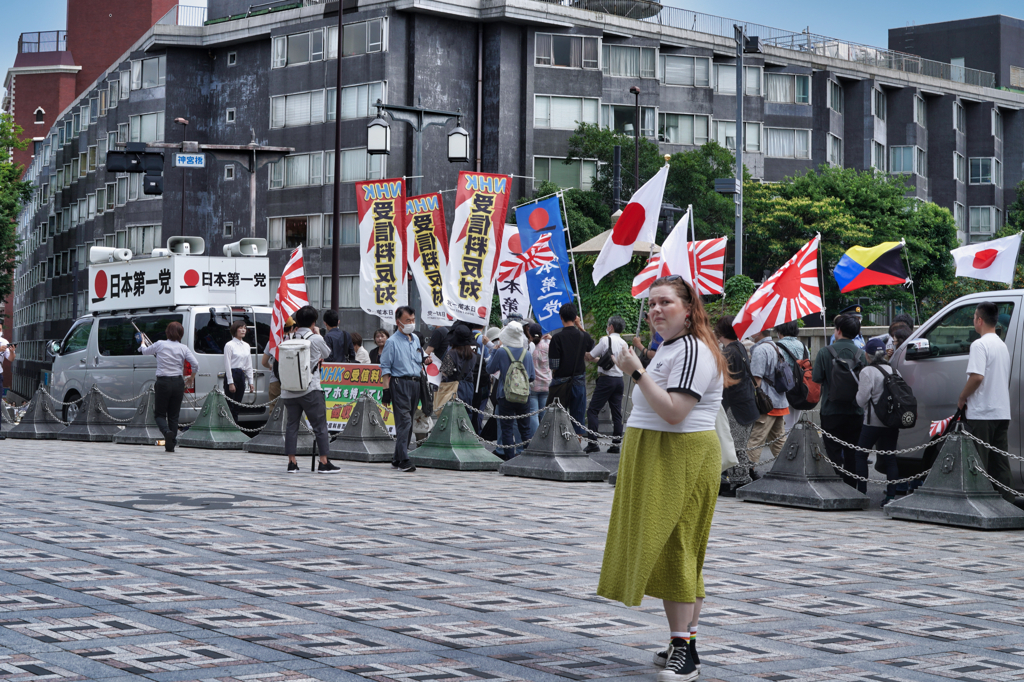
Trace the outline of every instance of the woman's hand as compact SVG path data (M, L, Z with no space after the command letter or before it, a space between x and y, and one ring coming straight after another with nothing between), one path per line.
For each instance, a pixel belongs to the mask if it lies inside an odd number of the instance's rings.
M642 364L640 360L636 355L632 348L626 347L615 357L615 365L622 371L624 375L631 376L633 372L642 369Z

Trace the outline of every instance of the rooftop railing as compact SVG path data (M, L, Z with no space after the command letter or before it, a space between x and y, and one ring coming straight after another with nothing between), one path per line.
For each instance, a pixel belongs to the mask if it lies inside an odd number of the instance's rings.
M199 27L203 26L206 20L207 12L207 8L198 6L184 5L179 4L171 8L157 23L160 25L172 25L192 27Z
M48 31L40 32L22 33L19 39L19 53L31 53L67 51L66 35L66 31Z

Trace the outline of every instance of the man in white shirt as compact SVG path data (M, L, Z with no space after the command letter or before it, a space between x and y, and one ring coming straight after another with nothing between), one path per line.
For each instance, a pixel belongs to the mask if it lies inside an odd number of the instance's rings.
M982 336L971 343L967 369L968 379L959 397L958 406L965 411L968 430L975 436L996 448L1006 451L1008 447L1008 427L1011 416L1010 407L1009 384L1011 362L1007 347L996 331L998 308L995 303L985 302L977 306L973 320L975 331ZM1013 485L1007 457L980 445L978 450L981 463L996 480L1008 486ZM1003 497L1012 503L1014 496L1002 490Z
M606 328L607 336L601 338L591 351L585 354L586 361L598 363L598 376L595 389L587 413L587 426L592 431L597 432L599 423L599 413L606 403L609 405L613 423L613 444L608 449L608 453L618 453L623 430L622 413L622 399L624 391L623 373L614 363L614 358L628 346L620 335L624 328L624 320L618 315L610 317ZM602 367L601 360L610 348L611 367ZM600 446L591 442L584 451L588 453L600 452Z
M770 399L773 408L768 414L762 415L755 421L751 431L747 454L753 464L758 464L764 444L770 442L769 448L775 458L779 456L784 444L783 438L785 417L789 412L789 406L786 394L777 392L772 382L776 368L782 356L771 337L771 327L749 337L756 342L750 353L750 369L755 386L760 387Z

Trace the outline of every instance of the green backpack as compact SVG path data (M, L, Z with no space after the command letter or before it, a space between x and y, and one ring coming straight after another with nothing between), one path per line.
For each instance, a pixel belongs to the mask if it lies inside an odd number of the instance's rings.
M523 362L528 349L524 348L521 356L517 360L508 347L504 348L511 361L510 365L506 373L503 386L505 399L511 403L524 404L528 402L530 391L530 385L528 373Z

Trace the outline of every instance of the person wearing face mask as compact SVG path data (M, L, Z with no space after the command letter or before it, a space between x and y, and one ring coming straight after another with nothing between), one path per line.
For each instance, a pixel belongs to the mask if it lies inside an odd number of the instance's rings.
M615 358L618 368L636 382L632 397L634 407L627 422L597 595L637 607L645 595L662 599L669 626L670 644L654 656L654 665L662 668L657 677L658 682L684 682L698 677L695 637L704 593L702 568L719 487L722 448L714 427L724 390L735 382L716 341L706 312L694 288L677 274L654 281L649 298L651 325L665 338L645 372L634 350L628 347Z
M416 313L410 306L399 306L394 315L399 330L388 339L380 356L380 362L384 388L382 402L386 405L392 405L396 428L396 439L392 467L406 473L414 472L416 468L408 458L408 449L415 411L420 401L420 375L423 363L423 357L421 343L415 332Z

